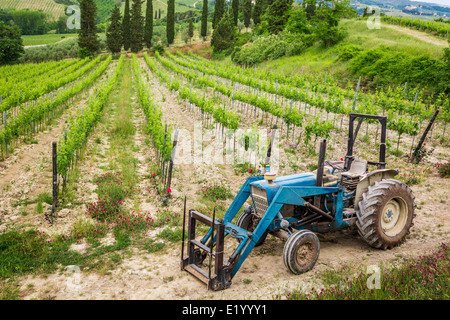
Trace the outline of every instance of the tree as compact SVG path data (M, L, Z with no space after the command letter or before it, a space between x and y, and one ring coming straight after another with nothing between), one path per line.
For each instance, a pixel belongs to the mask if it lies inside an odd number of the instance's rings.
M277 34L283 30L285 25L289 18L292 6L293 0L276 0L267 8L265 13L262 19L265 23L266 27L269 32L273 34Z
M232 0L232 9L234 25L237 26L239 13L239 0Z
M305 0L303 3L304 8L305 6L307 17L307 19L310 20L315 16L316 4L316 0Z
M78 37L79 53L79 57L84 58L89 56L91 57L95 55L99 49L99 41L97 37L96 18L97 7L93 0L80 0L80 9L81 13L80 20L80 28Z
M250 25L250 22L252 14L252 1L250 0L243 0L243 4L244 20L244 24L247 29Z
M315 11L315 17L312 18L314 24L316 25L315 32L319 40L321 40L324 46L328 47L333 45L339 42L344 39L347 34L346 30L339 27L340 19L352 13L352 9L350 6L350 0L331 0L331 6L323 5L319 6Z
M143 0L133 0L131 12L130 28L131 32L130 46L132 53L137 53L143 49L144 43L144 25L145 19L142 15L142 6Z
M119 7L115 6L111 13L110 21L110 25L107 31L107 41L106 39L108 49L110 50L112 54L116 54L120 52L122 48L123 41L122 36L122 25L121 21L122 19Z
M288 31L292 33L307 34L311 34L310 29L305 8L304 8L300 6L292 10L291 11L289 18L287 22L284 30Z
M255 6L253 12L253 20L255 24L256 25L260 23L261 21L261 17L264 13L265 5L265 0L256 0L255 2Z
M212 35L211 43L214 52L219 52L230 48L234 45L235 37L235 28L233 20L226 12L218 23L215 28Z
M203 0L202 14L201 23L201 36L203 37L203 41L207 40L206 39L207 33L207 27L208 9L208 0Z
M191 44L192 44L191 42L194 35L194 26L192 18L191 18L189 22L189 27L188 32L190 43Z
M213 19L212 24L213 29L214 29L223 16L225 11L224 7L225 5L225 1L223 0L216 0Z
M152 44L153 30L153 7L152 0L147 0L146 15L145 25L144 40L147 47L148 48L150 48Z
M131 28L130 24L131 22L130 9L129 0L126 0L125 4L124 15L122 26L123 30L123 42L124 48L126 51L130 49L130 45Z
M21 33L20 29L16 26L10 26L6 25L3 21L0 21L0 65L9 64L16 62L25 51L23 47L23 41L21 37Z
M173 0L168 0L167 13L167 28L166 26L167 37L168 43L169 45L174 43L175 31L175 1Z

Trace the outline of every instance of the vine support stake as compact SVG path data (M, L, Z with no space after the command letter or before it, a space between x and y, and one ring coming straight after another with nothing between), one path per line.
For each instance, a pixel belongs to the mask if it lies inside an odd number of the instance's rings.
M361 80L361 76L360 75L357 87L357 91L354 97L353 110L357 109L356 108L356 106L357 98L359 93Z
M427 135L434 123L440 110L441 109L437 109L434 114L429 123L420 140L416 148L413 153L411 161L412 162L418 163L420 159L420 151L422 147Z
M57 143L53 141L52 146L52 157L53 173L52 178L53 198L51 216L51 220L52 220L58 204L58 190L59 184L58 186L57 171Z
M168 169L168 173L166 190L170 188L171 186L172 174L174 161L176 152L176 148L178 141L179 130L176 130L174 134L173 148L172 149L171 158L169 162Z
M7 111L4 111L3 114L3 121L4 127L6 130L7 122ZM8 141L6 137L5 140L5 154L8 155Z

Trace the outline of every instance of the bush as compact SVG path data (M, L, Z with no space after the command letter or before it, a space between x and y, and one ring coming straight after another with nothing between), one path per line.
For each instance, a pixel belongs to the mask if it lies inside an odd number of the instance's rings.
M358 55L363 51L363 47L356 45L345 45L343 46L342 46L337 49L338 59L342 61L348 61L354 58Z
M306 48L306 46L301 39L300 35L287 32L284 32L277 35L262 36L256 39L252 44L244 46L241 48L235 48L232 54L232 58L233 62L243 65L252 65L260 63L267 60L274 60L286 56L291 56L301 54Z
M402 84L407 82L413 86L422 86L430 88L435 88L441 81L441 77L439 73L444 69L444 62L426 55L414 56L410 56L404 53L396 52L392 49L384 46L368 50L361 52L350 61L349 70L355 74L367 77L370 81L376 78L383 79L379 81L381 85Z
M450 178L450 163L448 162L446 163L438 163L436 166L437 169L440 177L445 178Z
M161 54L165 53L164 52L164 45L162 43L158 43L154 45L153 46L151 50L153 53L158 52Z

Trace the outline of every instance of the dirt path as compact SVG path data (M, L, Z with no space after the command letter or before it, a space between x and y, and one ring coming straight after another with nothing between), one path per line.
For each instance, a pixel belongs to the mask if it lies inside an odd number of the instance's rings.
M422 41L439 46L447 47L448 45L448 41L439 39L440 38L435 37L424 32L419 31L408 28L393 25L387 24L383 24L384 27L390 28L403 33L407 34L416 38Z

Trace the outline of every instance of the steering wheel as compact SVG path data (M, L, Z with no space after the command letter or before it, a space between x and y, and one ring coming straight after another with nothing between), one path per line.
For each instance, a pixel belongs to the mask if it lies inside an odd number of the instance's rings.
M329 162L330 161L325 161L325 164L331 167L335 170L342 171L344 171L344 167L342 167L338 165L334 165ZM334 174L334 171L333 172Z

